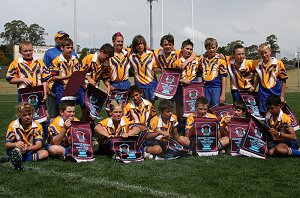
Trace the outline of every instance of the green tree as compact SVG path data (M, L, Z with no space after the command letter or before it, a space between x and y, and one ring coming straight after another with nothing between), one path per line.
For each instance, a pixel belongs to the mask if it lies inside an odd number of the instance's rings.
M276 36L277 35L271 34L273 35L269 35L266 39L266 43L268 43L270 45L271 49L272 52L276 52L279 51L280 48L278 44L277 45L278 40Z
M235 40L237 41L233 41L227 44L227 47L226 45L225 49L227 53L226 55L230 55L233 54L233 50L235 45L243 45L244 43L244 42L240 40Z
M90 53L90 49L88 48L83 48L80 53L79 60L78 58L79 62L82 62L82 59L87 55Z
M4 32L1 32L0 34L0 38L4 39L4 44L12 45L17 44L21 41L24 40L26 40L27 36L27 31L28 27L27 26L23 21L19 20L14 20L10 22L9 22L4 25Z
M45 45L44 39L43 36L45 32L45 29L41 27L37 24L26 25L23 21L19 20L14 20L10 22L7 22L4 26L4 32L0 32L0 38L4 39L3 43L7 45L15 45L19 43L24 40L28 40L32 42L33 45Z
M45 29L37 24L31 24L27 30L27 39L34 45L45 45L45 42L43 36L45 33Z
M245 48L246 50L246 55L247 59L256 60L254 59L259 59L258 48L258 46L253 44L254 45L251 45Z

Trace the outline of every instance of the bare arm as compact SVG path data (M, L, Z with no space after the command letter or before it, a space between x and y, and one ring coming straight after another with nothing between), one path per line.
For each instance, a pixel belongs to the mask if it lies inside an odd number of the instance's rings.
M285 95L286 85L286 81L284 80L282 80L282 84L281 97L281 102L285 102Z
M64 123L64 124L60 131L58 135L56 135L53 139L53 144L55 145L59 145L61 144L64 137L67 131L71 125L71 120L67 119Z
M27 85L32 85L33 82L29 79L27 78L13 78L9 80L9 83L12 84L20 84L25 83Z
M112 135L108 134L107 129L99 124L97 124L95 128L95 132L101 136L103 136L107 138L110 138L114 136Z
M226 77L222 77L222 90L219 102L220 102L220 104L226 103L225 102L226 88Z

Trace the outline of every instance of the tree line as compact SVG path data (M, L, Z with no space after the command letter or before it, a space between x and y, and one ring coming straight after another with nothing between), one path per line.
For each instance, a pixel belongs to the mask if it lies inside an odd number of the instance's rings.
M45 32L44 28L37 24L32 24L28 25L21 20L12 20L11 22L7 22L4 26L4 31L0 33L0 37L3 41L1 46L0 44L0 65L9 65L13 60L12 45L18 45L21 40L27 40L31 41L33 45L39 46L43 46L46 44L44 38ZM231 55L233 48L236 44L244 45L244 42L240 40L236 40L229 43L225 46L218 47L218 53L222 53L225 55ZM259 46L253 44L249 46L245 46L246 51L248 59L258 59L259 55L257 51ZM272 34L266 38L266 43L270 44L272 52L279 52L280 48L277 42L278 42L276 35ZM84 47L81 51L80 55L79 60L83 59L83 57L90 53L94 53L97 49L89 48ZM285 57L282 59L285 64L293 64L296 60L290 60Z

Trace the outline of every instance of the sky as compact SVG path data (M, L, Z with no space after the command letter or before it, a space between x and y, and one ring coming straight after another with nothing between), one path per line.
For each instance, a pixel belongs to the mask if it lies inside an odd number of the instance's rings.
M202 54L205 50L203 46L205 38L209 37L213 37L217 39L220 46L224 46L233 41L238 40L243 40L245 47L254 44L258 45L266 41L266 37L272 34L277 36L281 54L281 58L286 57L290 59L295 58L295 53L300 51L300 0L158 0L153 2L153 49L159 48L160 39L163 34L171 33L175 38L175 48L180 49L182 41L194 38L195 52ZM28 25L36 23L43 27L48 35L44 36L47 45L54 45L54 33L62 29L69 34L74 40L74 1L76 1L77 21L77 42L81 47L98 48L105 43L111 43L111 37L115 32L120 31L124 36L124 44L129 46L134 36L140 34L144 36L149 45L150 41L150 22L150 4L145 0L25 0L1 0L0 25L0 32L4 32L4 24L13 20L21 20ZM192 1L194 9L192 13Z

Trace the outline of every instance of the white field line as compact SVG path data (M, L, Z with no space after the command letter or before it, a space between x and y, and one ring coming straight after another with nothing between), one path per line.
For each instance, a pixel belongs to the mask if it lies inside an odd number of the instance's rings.
M147 194L158 197L178 197L182 198L187 197L196 198L196 196L189 195L185 195L171 192L166 192L157 190L147 187L140 186L127 184L122 182L114 181L112 181L107 178L91 178L85 177L81 175L73 173L67 173L59 172L52 170L40 169L42 168L31 166L27 166L26 164L25 169L25 171L31 169L42 175L60 177L73 181L76 179L89 184L97 184L106 187L112 187L123 191L130 192L136 192L140 193Z

